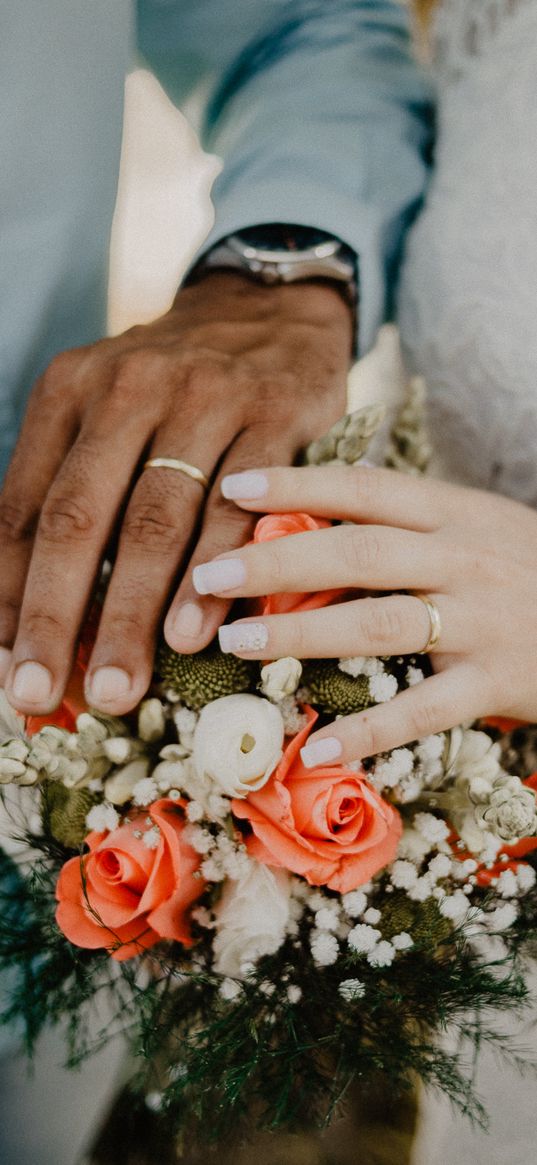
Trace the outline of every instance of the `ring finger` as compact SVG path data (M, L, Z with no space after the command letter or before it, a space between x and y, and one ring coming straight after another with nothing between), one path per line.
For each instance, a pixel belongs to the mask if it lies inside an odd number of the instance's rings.
M92 706L118 714L129 711L142 698L150 682L157 629L171 587L186 550L206 497L205 485L183 470L150 465L146 467L133 490L122 525L117 555L86 680L86 696ZM155 438L151 457L179 458L189 466L195 467L208 479L213 471L219 451L193 446L177 452L178 438L162 433Z

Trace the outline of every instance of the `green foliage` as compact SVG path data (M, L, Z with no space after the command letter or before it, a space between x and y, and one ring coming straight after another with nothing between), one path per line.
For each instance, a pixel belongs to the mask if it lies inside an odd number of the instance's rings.
M140 1066L134 1085L142 1092L156 1088L162 1093L164 1117L179 1139L194 1136L221 1140L259 1127L296 1128L306 1121L325 1126L353 1080L367 1093L381 1077L394 1095L411 1087L416 1078L444 1092L463 1111L482 1124L486 1119L467 1074L473 1047L488 1040L510 1055L490 1024L494 1011L519 1009L526 997L521 958L528 941L535 942L537 927L535 896L524 898L520 922L505 935L511 949L505 959L487 965L479 960L461 934L440 917L435 902L410 903L401 892L384 898L383 929L387 935L404 927L414 936L414 946L386 969L372 968L365 958L350 952L331 967L317 968L311 958L308 923L275 954L262 960L254 976L241 983L238 995L229 1003L220 995L221 978L210 972L209 937L200 931L195 966L179 945L163 944L138 958L117 965L105 952L79 950L66 941L54 922L54 885L67 851L39 839L45 851L24 876L9 858L0 854L0 971L8 970L13 987L1 1021L22 1023L29 1052L46 1024L68 1022L68 1064L76 1064L122 1029L130 1033ZM103 1031L90 1030L90 1019L104 992L112 1002L113 1023ZM346 1003L337 991L341 980L355 977L365 985L364 998ZM460 1040L460 1052L450 1055L439 1047L438 1035L451 1030ZM288 986L300 987L300 1001L289 1003Z
M240 692L254 692L259 681L259 663L242 660L230 654L221 652L216 640L202 651L191 655L183 655L175 652L166 644L161 645L157 659L157 673L166 687L172 690L188 707L197 710L216 698Z

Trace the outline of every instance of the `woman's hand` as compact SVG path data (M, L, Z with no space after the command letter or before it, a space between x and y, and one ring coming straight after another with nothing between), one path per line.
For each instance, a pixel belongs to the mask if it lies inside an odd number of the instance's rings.
M195 569L193 581L199 592L231 598L342 587L384 592L414 591L429 596L437 606L442 624L439 642L430 655L435 675L396 695L392 701L337 721L310 737L304 758L306 764L359 759L488 714L537 721L537 514L528 507L497 495L380 469L331 467L259 470L226 477L222 483L223 495L248 511L277 512L303 511L316 516L353 523L280 538L224 555ZM220 629L222 648L246 658L272 659L289 654L300 658L393 655L420 652L428 641L431 628L427 608L420 599L409 593L380 594L309 611L243 619Z

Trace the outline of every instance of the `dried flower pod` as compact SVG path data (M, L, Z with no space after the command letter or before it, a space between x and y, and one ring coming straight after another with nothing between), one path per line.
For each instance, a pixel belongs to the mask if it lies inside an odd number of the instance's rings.
M175 693L190 708L197 710L214 700L220 697L243 692L255 692L259 677L259 664L254 661L241 660L230 654L223 654L215 641L201 652L189 655L178 654L166 645L161 646L157 660L157 672L165 685Z
M339 669L337 660L319 660L306 660L303 665L302 682L306 691L307 698L324 712L347 714L360 711L372 705L374 701L371 697L368 677L364 676L352 677Z
M365 454L370 442L382 423L386 415L385 405L368 405L345 416L335 423L325 435L309 444L305 452L304 459L307 464L318 465L336 462L353 465Z

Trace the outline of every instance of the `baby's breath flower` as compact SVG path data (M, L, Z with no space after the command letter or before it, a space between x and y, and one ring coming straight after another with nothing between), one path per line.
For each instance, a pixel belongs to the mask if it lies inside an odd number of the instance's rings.
M407 748L394 749L390 756L377 762L374 771L374 782L377 787L387 787L392 788L398 785L403 779L411 774L414 766L414 757L412 751Z
M185 827L184 834L185 841L198 853L203 854L208 854L214 846L215 840L209 830L205 829L193 824L190 824Z
M193 823L200 821L203 817L203 806L198 802L194 800L187 803L185 812L188 820Z
M390 876L392 884L397 888L404 889L408 889L415 885L418 876L416 866L411 862L407 860L397 859L390 868Z
M453 894L445 897L439 901L439 909L442 916L452 921L456 924L460 923L466 916L471 906L469 899L461 890L457 889Z
M357 924L350 932L347 940L350 947L356 954L365 954L371 951L376 945L381 936L380 931L366 924Z
M521 893L525 893L531 889L535 884L537 875L533 867L526 863L522 862L518 865L516 876L519 889Z
M450 858L445 854L436 854L428 864L428 873L432 879L437 880L443 878L448 877L450 873L452 863ZM473 863L475 868L476 863Z
M409 664L405 676L406 682L409 687L414 686L424 680L424 673L421 669Z
M103 803L93 806L89 811L86 817L86 825L90 831L103 832L111 832L117 828L120 820L119 815L113 805L104 801Z
M209 882L219 882L223 880L225 875L222 865L212 857L209 857L202 863L201 870L203 877Z
M338 989L340 996L347 1002L354 1002L360 999L365 995L366 989L365 985L359 978L350 978L340 982Z
M404 931L392 936L391 942L394 948L398 951L402 951L410 949L414 944L411 935Z
M353 678L357 678L364 673L364 670L368 662L366 657L361 657L357 657L343 658L339 660L338 667L342 672L349 675Z
M371 676L369 682L369 688L372 699L377 703L382 703L390 701L397 694L398 688L397 679L392 675L385 673Z
M518 912L516 904L512 902L505 902L490 911L486 912L485 919L487 926L490 930L500 932L510 928L516 920Z
M154 826L144 832L142 840L145 847L150 850L156 849L158 847L160 839L160 828L156 825L152 825Z
M337 904L328 903L315 913L315 925L319 930L330 931L336 930L339 924L339 910Z
M360 917L367 907L368 898L362 889L357 889L346 893L342 897L342 903L345 911L350 918Z
M336 962L339 954L339 945L335 936L329 932L324 930L322 931L313 932L310 941L310 945L314 962L319 966L326 966L331 965Z
M321 891L316 889L309 892L307 896L307 903L310 908L314 912L323 908L330 900Z
M377 944L367 955L367 959L370 965L374 967L380 967L389 966L394 960L396 954L396 950L391 942L384 940Z
M446 840L450 832L450 828L444 820L429 813L422 812L415 814L413 822L415 828L432 846Z
M374 926L380 921L381 917L381 911L378 909L373 907L369 907L365 912L363 916L364 920L367 924Z
M411 900L423 902L431 895L433 888L433 881L430 875L427 873L416 879L413 885L408 888L408 896Z
M512 870L506 869L498 877L496 885L496 891L502 898L511 898L517 896L519 887L516 875Z
M158 787L156 781L151 777L147 777L137 782L133 789L132 798L135 804L139 806L147 806L157 799L158 795Z

